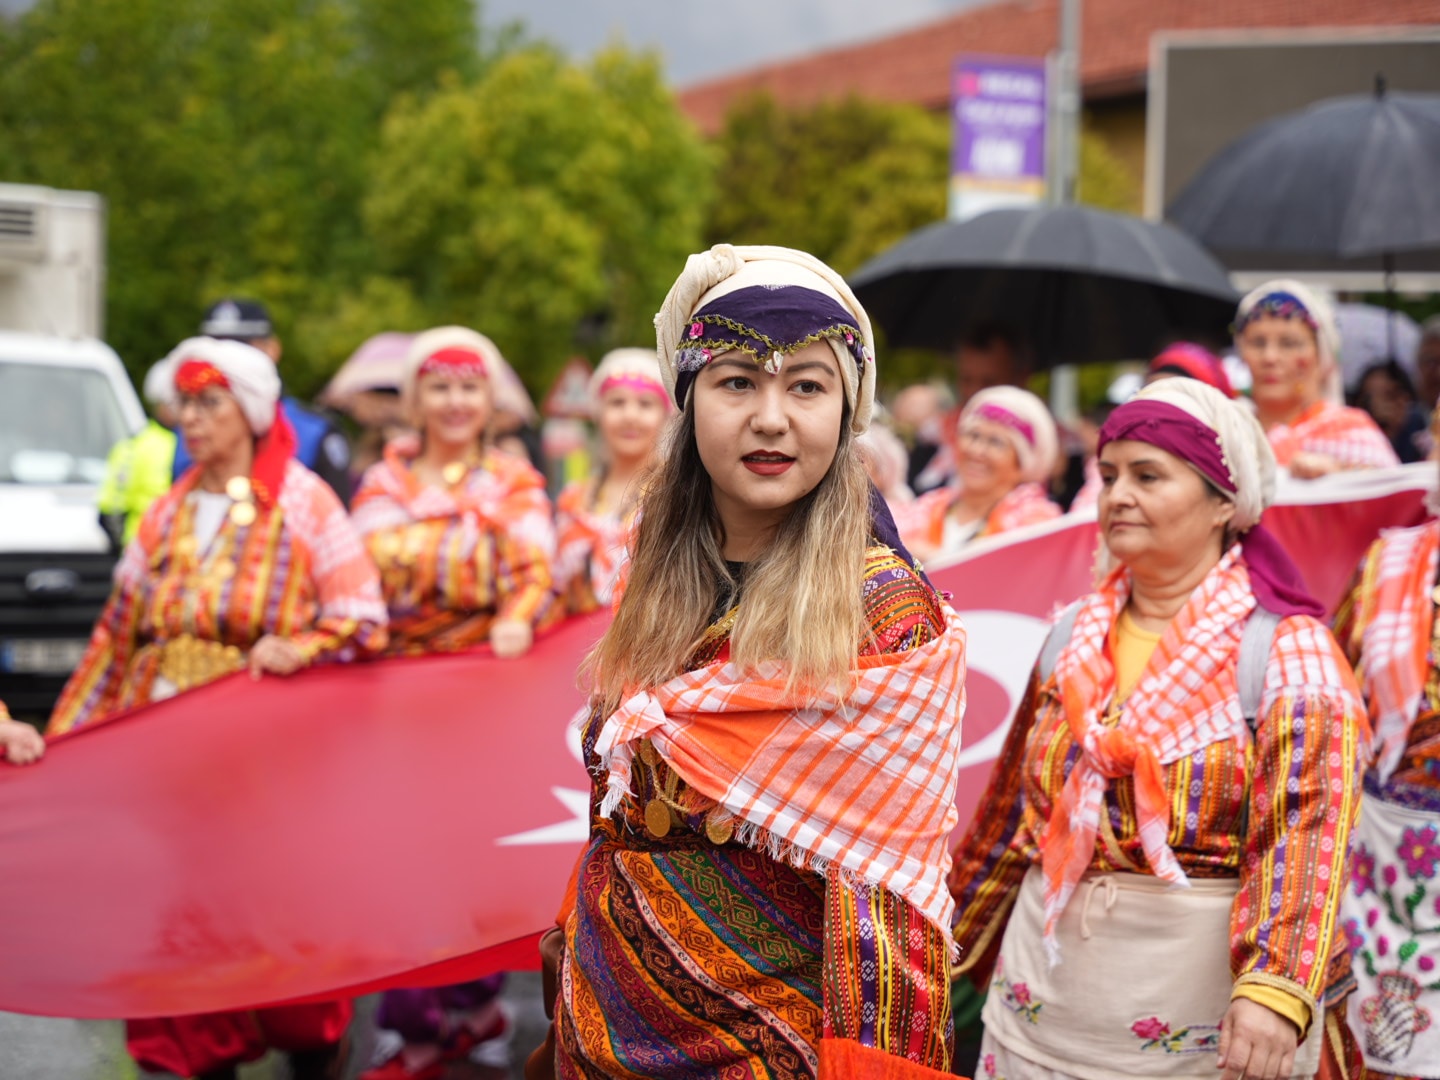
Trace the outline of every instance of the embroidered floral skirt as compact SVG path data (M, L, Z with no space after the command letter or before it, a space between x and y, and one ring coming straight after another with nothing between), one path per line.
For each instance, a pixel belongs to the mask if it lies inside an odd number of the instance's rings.
M1440 872L1440 813L1387 801L1368 791L1353 841L1351 887L1343 909L1344 928L1349 938L1358 990L1349 998L1349 1022L1364 1054L1368 1069L1388 1074L1440 1079Z

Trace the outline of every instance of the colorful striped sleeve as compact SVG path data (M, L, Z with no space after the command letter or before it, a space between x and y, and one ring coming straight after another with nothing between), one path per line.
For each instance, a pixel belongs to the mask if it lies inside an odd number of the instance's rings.
M1280 623L1272 650L1262 717L1255 740L1249 822L1237 896L1231 915L1231 965L1237 989L1247 985L1271 986L1304 1001L1312 1016L1326 988L1328 966L1338 928L1340 904L1348 877L1347 852L1359 805L1364 714L1349 666L1327 629L1311 617L1295 616Z

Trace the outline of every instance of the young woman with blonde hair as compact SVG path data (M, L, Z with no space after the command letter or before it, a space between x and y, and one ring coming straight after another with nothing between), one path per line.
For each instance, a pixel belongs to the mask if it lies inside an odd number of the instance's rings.
M594 694L582 736L593 785L590 843L577 868L574 890L546 952L561 955L553 1066L562 1077L808 1077L834 1069L838 1075L926 1075L949 1066L949 902L944 880L963 707L964 632L903 550L854 446L872 411L875 372L868 319L838 274L810 256L786 248L720 246L691 258L656 319L663 377L680 411L637 527L628 582L614 621L592 656ZM532 1076L550 1062L532 1059Z

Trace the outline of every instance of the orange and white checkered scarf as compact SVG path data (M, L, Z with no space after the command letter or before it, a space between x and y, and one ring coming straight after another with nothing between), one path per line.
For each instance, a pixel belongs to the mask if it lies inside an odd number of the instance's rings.
M805 700L787 692L779 665L752 677L728 662L697 669L630 698L604 722L595 749L610 774L601 814L611 814L630 790L632 757L639 739L648 738L665 761L686 783L740 820L736 836L741 842L797 866L890 891L908 901L948 937L954 903L947 885L950 834L959 820L954 803L965 700L965 630L952 610L945 633L923 646L900 653L859 656L851 670L851 692L842 700L832 693Z
M1422 526L1389 532L1382 539L1373 588L1374 615L1362 631L1362 686L1375 731L1377 766L1382 780L1388 779L1401 760L1424 688L1429 665L1429 653L1434 615L1432 592L1440 559L1440 523L1432 521Z
M1244 737L1247 728L1238 698L1236 660L1243 629L1256 603L1237 544L1212 569L1167 628L1137 685L1124 703L1117 724L1108 727L1103 720L1114 696L1113 628L1129 597L1129 572L1120 567L1081 605L1070 641L1057 660L1054 675L1072 735L1082 751L1065 784L1042 843L1042 866L1045 879L1045 945L1053 963L1059 960L1054 932L1063 910L1092 860L1108 781L1130 775L1134 780L1139 838L1149 866L1157 877L1180 886L1189 883L1169 845L1170 807L1163 767L1218 741Z
M624 565L628 558L628 547L637 517L633 512L624 516L600 515L587 506L588 484L563 491L557 505L558 544L556 567L573 568L574 572L581 573L587 565L591 590L602 607L611 603Z

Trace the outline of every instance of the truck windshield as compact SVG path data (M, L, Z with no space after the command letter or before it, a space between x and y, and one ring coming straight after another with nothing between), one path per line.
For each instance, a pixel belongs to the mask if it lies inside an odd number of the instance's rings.
M128 434L121 409L108 379L98 371L57 365L20 363L0 363L0 482L40 484L97 483L103 479L107 455L113 445Z

